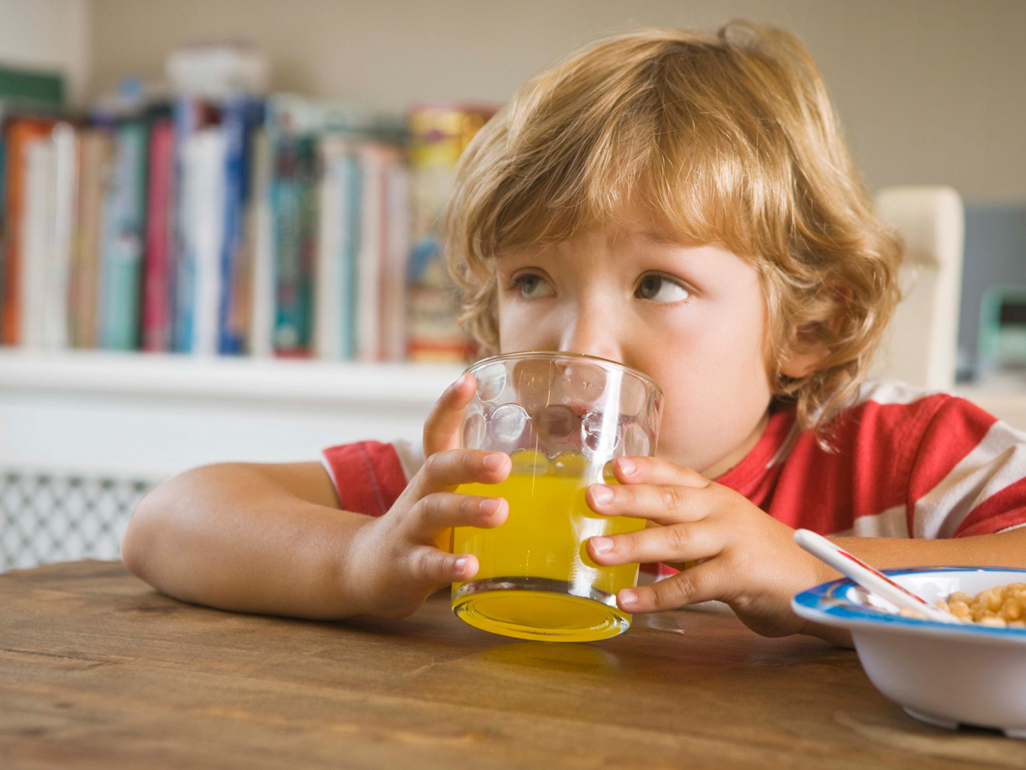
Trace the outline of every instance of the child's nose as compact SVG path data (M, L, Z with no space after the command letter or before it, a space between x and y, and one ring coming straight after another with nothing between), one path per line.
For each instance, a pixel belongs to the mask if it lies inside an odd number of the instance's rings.
M590 315L582 318L564 328L560 345L560 351L595 356L622 363L623 354L615 330L615 322L608 317L604 324L599 317Z

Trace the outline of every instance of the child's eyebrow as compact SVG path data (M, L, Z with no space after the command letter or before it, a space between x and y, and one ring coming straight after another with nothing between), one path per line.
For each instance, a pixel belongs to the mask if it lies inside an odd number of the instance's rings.
M639 234L643 239L656 243L682 247L683 248L691 248L701 245L680 235L663 230L654 230L650 229L641 231Z

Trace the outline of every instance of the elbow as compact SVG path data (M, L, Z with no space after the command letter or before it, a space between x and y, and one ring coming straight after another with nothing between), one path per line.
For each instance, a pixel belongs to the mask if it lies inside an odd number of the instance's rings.
M225 484L232 481L237 470L233 463L193 468L160 484L148 492L137 504L128 523L121 545L122 562L129 572L160 590L164 584L182 569L182 564L188 562L187 553L197 548L197 537L201 539L208 526L210 500L222 497Z
M159 523L161 485L148 492L137 504L128 523L121 545L121 558L124 565L130 573L148 582L148 567L152 562Z

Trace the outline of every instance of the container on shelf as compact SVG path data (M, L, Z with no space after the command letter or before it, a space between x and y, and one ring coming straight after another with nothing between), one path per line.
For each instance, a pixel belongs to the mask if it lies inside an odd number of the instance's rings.
M408 276L408 358L414 361L459 362L467 360L472 354L471 344L456 322L456 289L447 273L438 232L439 218L453 190L456 165L462 153L481 127L496 111L493 106L474 104L421 104L409 111L409 159L412 177L412 246Z

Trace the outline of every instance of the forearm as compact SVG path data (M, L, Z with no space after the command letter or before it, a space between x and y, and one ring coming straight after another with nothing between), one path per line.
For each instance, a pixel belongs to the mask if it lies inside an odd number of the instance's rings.
M1003 533L964 538L922 539L848 537L830 538L833 542L869 564L880 569L894 569L933 566L965 566L1026 568L1026 528ZM850 635L846 630L807 623L802 631L842 646L851 646ZM819 563L819 582L826 582L840 578L840 574L825 564Z
M371 520L365 516L302 500L250 466L223 465L195 469L172 479L155 489L141 502L132 517L123 544L123 559L130 570L159 590L178 599L231 610L321 619L342 617L356 612L356 604L346 589L344 573L348 549L358 531Z
M927 566L969 566L1026 568L1026 527L1003 533L961 538L925 539L838 537L830 540L878 569L885 569ZM836 579L840 575L824 565L826 580Z

